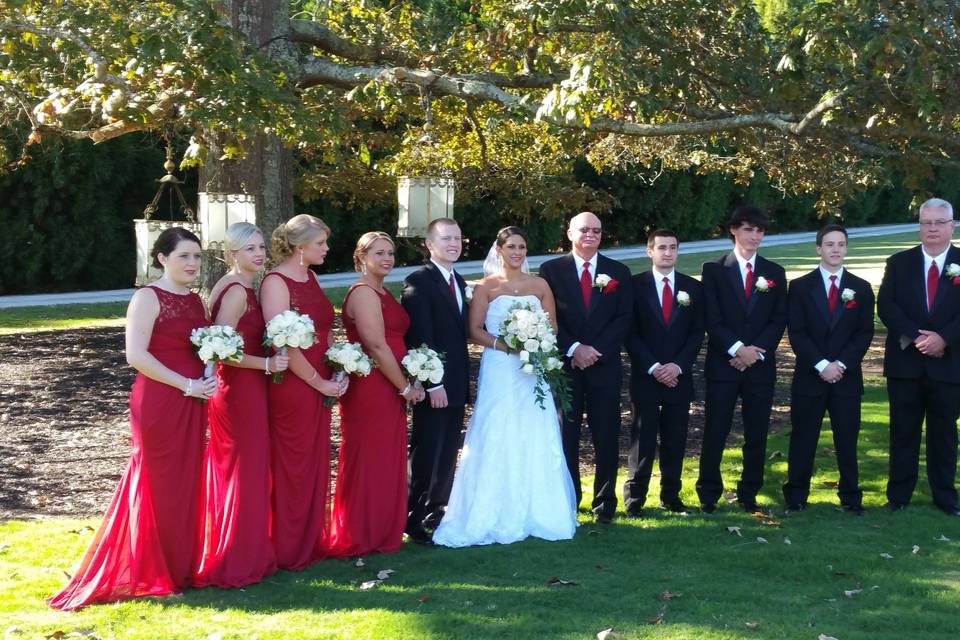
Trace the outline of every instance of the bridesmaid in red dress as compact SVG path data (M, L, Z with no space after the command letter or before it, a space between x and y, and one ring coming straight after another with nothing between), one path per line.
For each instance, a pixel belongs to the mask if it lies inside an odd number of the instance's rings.
M152 252L154 266L165 270L162 278L135 293L128 307L125 338L127 362L138 371L129 400L132 454L103 521L74 576L62 591L47 602L54 608L71 611L90 604L175 593L190 585L194 564L200 508L200 484L207 409L205 401L217 390L215 378L202 379L204 365L195 354L189 339L192 329L209 324L202 300L188 288L200 271L201 247L195 235L182 228L169 228L159 235Z
M357 556L375 552L392 552L400 548L407 515L407 425L406 402L420 402L425 394L421 386L410 384L399 362L406 353L404 338L410 321L402 306L384 286L384 280L393 268L395 246L389 235L382 232L368 232L359 239L354 255L355 268L363 274L347 293L342 316L349 342L362 342L364 351L375 360L377 366L368 377L356 379L341 400L341 444L331 526L331 556Z
M254 224L242 222L231 225L227 230L224 255L231 269L211 290L211 314L214 324L234 326L243 337L245 354L240 362L219 363L217 367L218 390L208 404L210 435L204 462L204 520L202 525L203 547L193 586L241 587L255 582L277 571L276 557L269 536L270 513L269 438L267 399L268 374L287 369L288 357L280 354L266 358L262 344L265 322L253 288L253 279L266 262L266 249L262 233Z
M332 372L325 362L325 353L330 343L335 311L308 266L322 264L328 251L327 241L330 231L322 221L310 215L300 214L281 225L273 232L271 248L276 268L266 275L261 286L261 302L264 318L268 321L288 308L310 316L315 326L316 344L306 349L289 349L289 368L280 384L269 384L269 414L271 461L273 480L272 513L272 539L279 568L300 571L327 555L328 540L326 536L330 474L330 435L331 409L323 405L326 396L338 397L347 389L348 379L338 382L332 379Z

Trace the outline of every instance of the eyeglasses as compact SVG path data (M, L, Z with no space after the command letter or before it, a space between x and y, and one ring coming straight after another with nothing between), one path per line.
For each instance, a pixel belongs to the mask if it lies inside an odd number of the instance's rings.
M599 227L582 227L578 229L580 234L585 234L591 231L595 235L599 235L602 233L602 229Z
M919 225L923 227L943 227L955 221L952 219L942 219L938 220L923 220L919 221Z

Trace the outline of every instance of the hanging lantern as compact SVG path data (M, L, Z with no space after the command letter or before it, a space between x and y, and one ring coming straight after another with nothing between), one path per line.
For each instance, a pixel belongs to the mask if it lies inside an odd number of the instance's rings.
M173 173L175 166L172 157L172 148L168 140L167 149L167 158L164 165L167 175L159 179L160 186L152 201L144 210L144 218L134 220L137 255L137 266L135 286L143 286L163 276L162 270L152 266L151 251L156 240L163 231L172 227L182 227L198 235L202 232L200 226L195 220L193 210L188 207L180 188L181 182ZM157 212L163 193L168 187L171 191L171 218L173 206L172 201L173 195L177 196L181 211L187 219L183 221L165 220L155 220L151 217Z
M205 249L223 251L227 228L232 224L238 222L247 222L256 225L256 209L254 196L243 193L238 194L210 192L199 192L198 197L198 212L201 228L201 240Z
M453 178L431 177L413 177L406 176L398 178L398 193L399 215L397 236L402 237L426 237L427 227L432 220L439 218L453 218L455 185Z

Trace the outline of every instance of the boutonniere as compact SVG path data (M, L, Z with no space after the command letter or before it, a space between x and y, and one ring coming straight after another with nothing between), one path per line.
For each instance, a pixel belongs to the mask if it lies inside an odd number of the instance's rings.
M474 290L474 285L470 284L467 284L464 291L465 298L468 303L472 302Z
M676 297L676 301L678 305L682 307L686 307L690 305L691 299L688 293L684 291L678 291Z
M854 290L845 287L841 293L841 299L844 304L845 308L852 309L856 307L855 295L856 295Z
M960 266L955 263L951 263L946 266L945 274L952 279L952 284L955 286L960 286Z
M760 293L765 293L776 287L775 281L771 279L767 279L761 276L762 277L758 277L755 283L755 287Z
M598 274L595 279L593 286L599 288L602 293L608 293L616 291L619 282L615 279L606 274Z

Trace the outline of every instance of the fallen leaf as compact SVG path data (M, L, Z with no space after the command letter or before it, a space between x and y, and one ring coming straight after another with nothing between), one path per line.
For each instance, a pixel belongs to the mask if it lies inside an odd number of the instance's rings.
M820 484L824 487L829 488L839 488L839 482L837 481L824 481Z
M724 494L724 498L727 503L733 503L737 501L737 495L735 491L729 491Z
M912 554L917 555L920 549L919 545L913 545L912 550Z
M741 532L740 527L734 526L730 526L726 527L727 532L737 535L738 537L742 537L742 533Z
M818 640L838 640L837 638L823 634L820 634L817 639Z
M951 540L951 539L942 534L938 538L934 538L935 541L948 542ZM1 551L3 549L1 548L0 548Z
M363 558L358 558L355 563L355 567L364 567L365 565Z
M660 610L656 616L647 620L647 623L651 625L658 625L662 624L665 615L666 605L660 609Z
M759 627L759 623L757 622L745 622L745 626L749 629L751 630L755 630Z
M424 603L428 601L431 597L428 593L417 598L418 602Z
M863 589L854 589L850 590L846 590L844 591L844 595L848 598L852 598L861 593Z
M359 590L368 590L376 588L382 582L379 580L372 580L361 583Z
M887 553L881 553L880 556L881 558L888 559L893 559L893 556Z
M763 544L768 544L768 540L762 537L758 536L756 539L758 543Z
M778 527L782 525L780 521L766 515L759 515L759 523L764 526Z
M546 583L547 585L554 586L580 586L577 582L563 579L556 577L551 577Z
M614 640L620 636L614 632L613 628L609 628L598 632L596 636L597 640Z
M682 594L675 594L667 590L659 593L659 599L662 601L668 601L674 598L678 597Z
M784 455L782 451L776 450L772 452L768 458L768 460L773 460L777 458L781 458L785 456Z
M834 450L829 448L824 448L817 453L818 456L825 457L833 457L835 454Z
M783 540L786 545L792 545L792 542L790 538L789 537L785 537L784 540Z
M832 574L839 577L843 577L848 575L848 573L843 571L836 571Z
M15 626L9 626L5 631L5 637L8 637L18 635L22 635L23 631L19 628Z
M7 543L2 543L4 544L0 544L0 554L5 553L10 547L11 546Z
M60 640L68 635L62 630L57 630L50 634L43 636L48 640Z
M385 569L378 571L377 576L377 580L382 581L388 579L395 571L391 569Z

